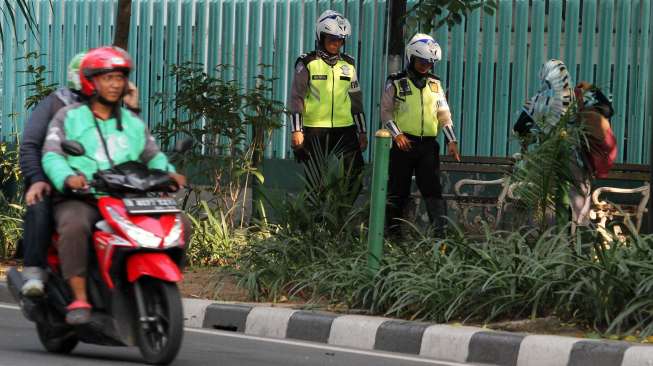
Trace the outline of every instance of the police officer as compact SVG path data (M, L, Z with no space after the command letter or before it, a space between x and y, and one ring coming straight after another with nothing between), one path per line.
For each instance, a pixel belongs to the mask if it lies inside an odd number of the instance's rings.
M318 148L324 152L335 150L342 153L346 168L355 175L359 174L363 166L362 151L367 147L367 141L362 96L357 77L354 59L348 55L340 52L346 38L351 34L350 22L339 13L328 9L318 17L315 30L316 38L316 50L297 58L290 96L289 109L291 113L292 147L299 160L304 162L310 158L315 158Z
M390 75L387 80L381 103L381 117L384 124L390 131L393 137L393 144L390 154L389 189L389 200L387 210L390 234L399 235L399 222L410 195L412 176L416 176L417 185L425 202L428 215L437 235L443 236L446 226L446 204L443 200L439 178L439 145L435 138L439 130L443 130L448 141L448 151L456 160L460 161L456 137L454 133L452 119L443 88L438 77L430 73L434 63L441 59L441 49L431 36L424 34L417 34L411 38L405 50L405 71Z

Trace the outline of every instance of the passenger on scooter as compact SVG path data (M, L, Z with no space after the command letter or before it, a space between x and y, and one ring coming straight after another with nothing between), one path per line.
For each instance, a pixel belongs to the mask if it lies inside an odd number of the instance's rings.
M89 243L94 225L101 217L94 200L62 195L68 190L85 190L94 173L128 161L141 161L150 168L168 171L172 179L182 188L186 183L186 177L176 173L150 134L145 123L134 113L120 107L119 103L127 91L129 74L132 68L131 57L123 50L112 47L101 47L88 52L82 61L80 69L81 91L89 100L71 105L59 111L50 124L44 145L42 163L46 174L59 194L53 199L54 220L59 239L57 246L63 275L72 289L74 300L67 308L66 322L70 324L84 324L90 320L91 306L87 300L86 283ZM86 150L86 157L67 158L60 145L65 139L79 142ZM189 240L190 228L188 220L184 217L184 239Z
M41 165L42 149L49 123L58 111L64 107L84 100L84 96L81 92L81 84L79 74L80 64L86 52L82 52L74 56L67 67L67 84L46 97L36 105L24 127L22 142L20 147L19 162L26 189L25 200L27 205L23 230L24 266L22 274L25 282L21 289L23 295L33 297L42 296L44 288L43 283L46 279L44 269L46 262L46 252L51 240L52 230L52 210L50 198L51 185ZM130 83L129 91L123 99L125 106L132 111L138 111L138 92L134 85Z

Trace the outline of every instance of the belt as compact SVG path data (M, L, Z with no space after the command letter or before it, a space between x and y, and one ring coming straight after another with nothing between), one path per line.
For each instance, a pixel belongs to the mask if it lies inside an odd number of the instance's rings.
M434 136L418 136L409 134L405 134L405 135L409 140L413 141L432 142L437 142L437 138Z

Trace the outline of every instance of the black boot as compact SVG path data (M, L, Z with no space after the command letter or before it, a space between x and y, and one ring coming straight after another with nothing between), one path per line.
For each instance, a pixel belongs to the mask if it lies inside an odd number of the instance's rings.
M401 220L399 220L403 218L403 210L405 205L401 199L397 198L390 197L387 204L386 209L386 234L389 239L395 239L393 240L401 239L402 235L401 224Z
M446 238L447 223L448 225L447 214L447 208L446 201L440 198L429 197L425 199L426 209L430 220L435 232L436 237L441 238Z

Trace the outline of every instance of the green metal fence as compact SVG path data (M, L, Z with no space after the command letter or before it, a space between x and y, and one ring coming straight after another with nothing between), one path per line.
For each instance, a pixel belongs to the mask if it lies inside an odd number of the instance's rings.
M594 82L613 95L616 113L612 123L620 143L620 162L648 163L650 127L652 123L650 53L653 43L651 24L651 0L499 0L497 12L490 16L480 10L470 14L461 25L439 28L433 35L443 48L443 60L435 67L446 86L463 155L506 156L517 148L511 139L510 128L526 98L538 88L537 71L546 59L556 57L567 62L574 79ZM132 78L140 88L145 118L154 125L166 117L160 107L147 102L151 96L161 91L174 92L176 84L167 77L169 64L192 60L210 65L225 64L235 65L223 75L251 87L256 74L262 72L275 77L273 97L282 101L286 100L296 57L314 48L314 20L322 11L331 8L345 13L352 23L353 33L345 48L357 60L370 134L379 127L379 101L386 75L387 9L386 0L134 0L129 50L138 66ZM54 10L50 9L49 0L32 0L39 31L31 34L26 28L24 20L17 16L17 35L5 33L1 80L2 95L1 110L3 140L20 130L26 114L22 107L25 96L26 75L17 71L26 69L25 61L17 58L32 50L43 53L39 61L53 71L49 79L60 84L65 78L65 63L78 51L111 42L117 0L53 0ZM288 128L276 131L266 155L276 159L290 156ZM263 70L259 64L273 65L272 69ZM6 16L1 21L9 29Z

